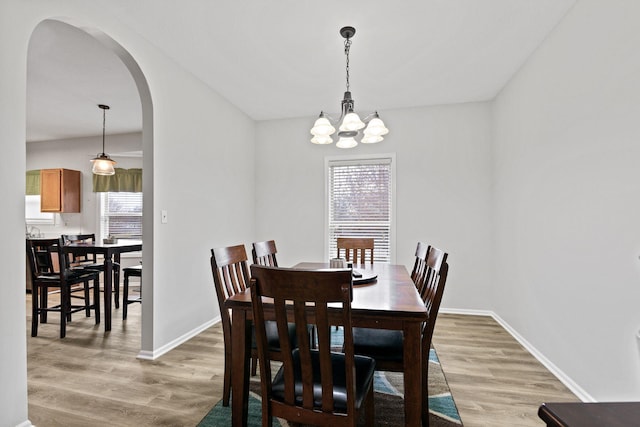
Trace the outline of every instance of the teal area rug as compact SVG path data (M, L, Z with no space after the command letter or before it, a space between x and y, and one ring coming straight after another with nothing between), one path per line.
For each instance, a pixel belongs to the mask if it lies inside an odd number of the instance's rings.
M383 426L394 427L404 425L403 378L403 373L387 372L377 372L374 380L375 400L375 426ZM463 425L435 351L432 347L429 357L429 385L430 427L455 427ZM248 422L248 427L261 427L261 416L260 383L259 376L251 377L250 386ZM231 425L231 407L223 407L220 400L198 425L198 427L219 427ZM279 427L290 427L285 420L273 419L273 425Z

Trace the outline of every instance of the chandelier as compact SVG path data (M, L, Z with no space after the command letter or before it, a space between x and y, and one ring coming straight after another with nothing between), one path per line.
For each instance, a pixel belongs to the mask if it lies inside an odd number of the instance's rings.
M338 126L338 139L336 146L340 148L354 148L358 143L355 137L359 138L361 143L376 143L382 141L384 137L389 131L379 117L377 111L365 117L362 121L358 114L354 112L354 99L351 97L349 75L349 55L351 44L351 39L355 33L355 28L348 26L342 28L340 31L341 36L345 39L344 46L344 50L346 57L346 89L341 105L341 115L337 121ZM321 110L319 117L315 122L310 132L313 136L311 142L315 144L330 144L334 142L332 136L336 130L332 123L332 119Z
M107 176L115 174L114 165L117 163L109 157L105 152L105 132L106 116L106 112L110 107L107 105L99 104L98 107L103 110L103 119L102 142L102 153L98 153L96 157L90 160L93 164L92 169L93 174L98 175L105 175Z
M344 53L347 58L347 63L346 67L347 75L347 89L342 100L342 111L338 120L338 141L335 147L342 148L352 148L358 145L357 136L363 144L371 144L382 141L389 132L380 118L377 111L361 120L357 113L353 110L354 102L349 89L349 51L351 47L351 39L356 32L356 29L352 27L344 27L340 29L340 34L344 39ZM320 115L311 129L311 141L315 144L332 144L334 139L330 136L335 133L336 129L331 123L331 118L321 110Z

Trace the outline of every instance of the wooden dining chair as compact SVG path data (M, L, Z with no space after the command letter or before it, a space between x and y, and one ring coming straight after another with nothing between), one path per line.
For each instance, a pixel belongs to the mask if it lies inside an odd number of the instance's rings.
M94 309L95 323L100 324L100 304L99 273L95 271L81 271L68 269L61 239L26 239L26 245L27 257L32 277L32 322L31 337L37 336L39 323L47 323L47 313L52 312L60 313L60 338L64 338L66 334L66 325L71 319L72 313L84 311L88 318L91 314L91 309ZM49 306L49 293L54 290L59 290L60 300L59 304ZM72 295L76 292L81 292L82 304L72 304ZM90 301L90 292L93 288L93 302Z
M373 256L374 248L374 238L360 238L338 237L337 240L337 256L339 259L344 251L344 257L348 263L352 260L353 263L365 264L367 258L366 253L368 250L369 254L369 263L373 265L374 255Z
M41 274L58 273L60 269L59 253L57 251L57 245L58 239L34 239L32 243L34 247L34 252L36 257L35 262L36 267ZM90 287L85 289L85 287L78 284L74 284L70 287L69 298L83 299L87 317L90 317ZM46 323L47 311L40 314ZM57 244L51 244L52 241ZM42 296L46 298L47 295ZM68 318L70 321L70 314Z
M427 260L428 254L430 247L428 244L422 242L418 242L415 254L415 259L413 268L411 272L411 278L417 288L423 280L424 276L427 272Z
M230 312L224 305L226 299L238 293L246 290L249 285L250 276L248 266L248 261L245 246L241 245L211 249L211 267L222 320L225 355L225 366L223 384L223 406L228 406L231 389L232 350L231 337L232 325ZM277 335L277 331L273 322L268 322L269 337L272 344L271 351L274 358L278 357L279 351ZM252 361L251 372L255 375L258 361L257 349L254 336L251 354ZM288 335L295 341L295 330L292 324Z
M237 245L235 246L211 249L211 267L222 321L225 352L224 365L223 394L223 406L228 406L229 402L231 387L231 368L232 364L231 341L231 319L229 310L224 305L226 299L236 294L245 290L249 284L249 273L247 263L247 258L244 245Z
M253 264L251 268L252 277L251 282L252 303L261 372L262 407L262 426L272 426L272 417L279 417L297 423L319 425L344 426L356 426L361 411L365 410L366 426L372 426L374 421L373 400L373 380L375 362L372 358L354 355L351 316L352 282L351 271L316 271L260 266ZM268 303L270 313L272 303L280 339L282 365L272 378L269 345L265 326L266 322L265 307ZM343 326L345 344L343 353L332 352L330 329L332 322ZM295 321L298 345L295 349L287 338L286 329L292 315ZM314 349L306 331L312 322L318 327L318 347ZM264 302L263 297L273 298L273 302Z
M269 266L273 266L278 267L276 256L277 251L274 239L269 241L255 242L252 245L252 252L253 260L254 264Z
M270 240L268 241L253 243L253 247L252 252L254 264L266 266L278 267L276 255L277 251L274 240ZM317 343L316 338L316 331L314 325L309 325L308 331L314 347ZM252 370L251 374L255 376L256 374L256 364L252 364Z
M422 413L423 425L429 426L428 376L429 355L433 333L448 274L447 254L441 250L428 245L419 243L416 252L416 265L424 264L424 268L418 268L416 275L418 282L414 281L417 290L424 302L427 312L427 320L423 326L421 343L422 355L422 390L423 402ZM403 336L402 331L364 328L354 328L353 335L355 353L365 355L376 359L376 369L382 371L404 372ZM423 251L428 248L427 253Z
M68 267L75 269L83 269L104 272L104 263L98 261L95 251L94 253L69 253L67 257ZM95 234L69 234L61 236L63 240L64 245L71 243L81 243L94 244L96 240ZM115 307L119 309L120 279L120 265L117 259L112 263L113 277L113 288Z

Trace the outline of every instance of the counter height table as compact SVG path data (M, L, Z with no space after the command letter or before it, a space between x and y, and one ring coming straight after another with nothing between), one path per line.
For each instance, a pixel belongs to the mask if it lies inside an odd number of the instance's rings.
M113 244L107 244L97 241L94 243L70 243L64 246L64 250L70 253L79 254L101 254L104 258L104 319L105 331L111 331L112 309L113 273L112 267L114 262L120 262L120 254L127 252L136 252L142 250L142 241L136 240L122 240Z
M364 275L377 274L377 280L353 287L352 318L353 326L400 330L404 333L404 350L405 426L421 426L422 401L421 376L422 363L421 338L422 325L427 319L427 311L404 265L374 264L372 265L355 265L354 268L361 271ZM249 357L251 350L251 328L252 310L250 288L227 299L224 306L232 310L232 426L247 426L249 372ZM293 268L308 269L325 269L329 267L328 263L305 263L298 264Z

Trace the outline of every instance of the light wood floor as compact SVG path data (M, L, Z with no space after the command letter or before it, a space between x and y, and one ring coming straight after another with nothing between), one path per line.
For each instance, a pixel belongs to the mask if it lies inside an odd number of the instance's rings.
M441 313L438 318L434 333L433 343L465 427L512 427L541 426L545 424L537 417L537 410L542 402L579 401L566 387L516 341L509 333L490 317L480 316L453 315Z
M102 324L95 326L93 318L86 319L82 313L75 314L65 339L59 340L57 317L51 314L50 323L39 327L39 337L30 337L31 317L27 317L29 418L36 427L115 426L183 426L194 427L221 397L223 366L223 339L220 325L216 325L155 361L136 360L140 345L140 304L129 305L128 321L121 321L121 309L114 311L112 331L105 335ZM573 395L491 318L441 314L436 327L434 343L465 426L543 426L536 414L539 404L544 401L577 401ZM30 314L30 299L28 295L26 311Z

